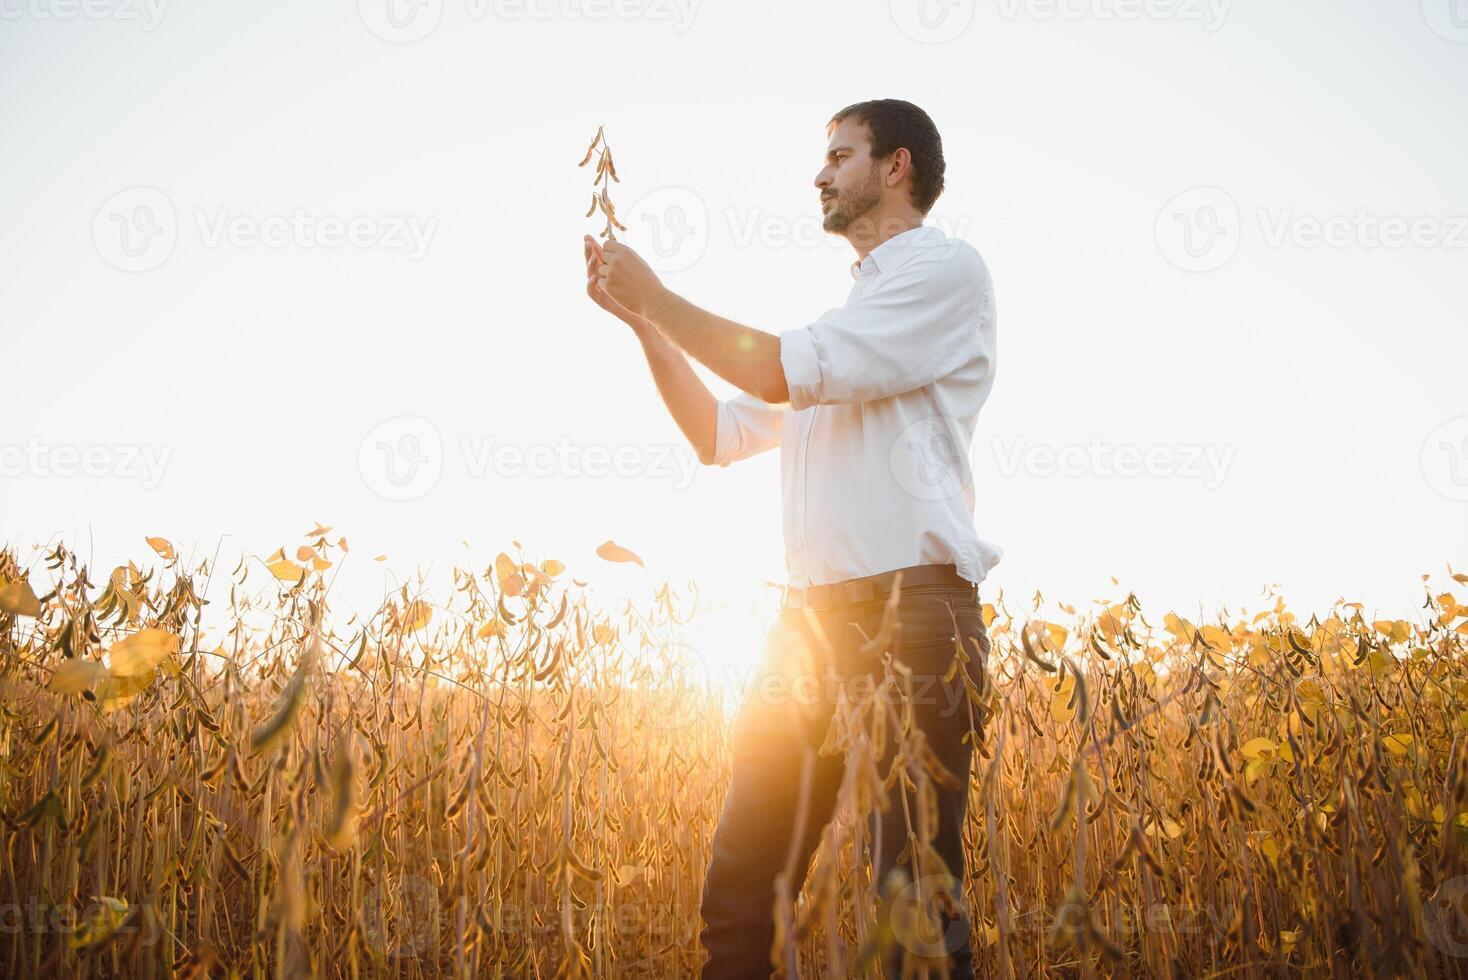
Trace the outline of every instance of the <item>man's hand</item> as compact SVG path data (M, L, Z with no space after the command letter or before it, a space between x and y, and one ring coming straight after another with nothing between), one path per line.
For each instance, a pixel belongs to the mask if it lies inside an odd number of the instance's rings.
M649 306L665 289L657 275L635 251L623 243L610 241L600 245L601 259L598 270L600 288L611 300L637 316L645 316Z
M631 312L609 296L602 287L600 269L604 262L604 255L601 245L591 236L587 234L584 238L584 250L587 266L587 295L600 307L635 329L641 329L650 325L640 316Z
M600 306L629 324L646 345L662 346L671 343L737 387L774 405L790 400L780 353L780 338L705 312L667 289L648 265L628 246L615 242L598 243L592 236L584 236L584 246L587 264L587 295ZM710 445L702 429L688 436L696 446Z

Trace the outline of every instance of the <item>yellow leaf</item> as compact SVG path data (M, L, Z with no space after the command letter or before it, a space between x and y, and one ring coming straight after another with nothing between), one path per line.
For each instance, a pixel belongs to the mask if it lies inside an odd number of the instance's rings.
M615 543L611 540L607 540L596 548L596 554L607 561L622 563L631 562L645 567L642 559L631 551Z
M1405 755L1410 752L1414 743L1413 735L1407 733L1389 734L1383 738L1383 744L1390 753L1397 755Z
M0 610L6 613L34 618L40 616L41 608L35 593L27 582L16 582L0 586Z
M1271 757L1259 757L1246 762L1244 772L1247 782L1251 784L1262 774L1266 774L1272 770L1275 760Z
M1323 704L1326 700L1326 695L1322 686L1317 680L1306 678L1296 683L1296 694L1301 701L1310 704Z
M1050 712L1053 719L1058 723L1067 723L1075 717L1080 703L1075 691L1075 678L1073 674L1067 674L1063 681L1051 687L1051 699Z
M1426 819L1429 813L1421 794L1415 787L1407 787L1403 793L1407 809L1410 815L1418 819Z
M146 537L145 540L160 556L167 560L172 560L176 557L174 549L172 545L167 539L160 537Z
M496 619L490 621L480 628L477 635L481 638L486 638L503 635L505 631L504 625L500 620Z
M1407 622L1398 620L1394 621L1383 621L1373 623L1374 628L1395 643L1404 643L1408 641L1411 635L1411 626Z
M1371 675L1380 676L1390 672L1396 666L1396 659L1380 650L1373 649L1368 656L1366 662Z
M109 675L106 667L100 662L76 658L68 660L57 667L48 685L48 690L60 694L79 694L90 689Z
M313 570L320 572L332 566L332 562L318 556L311 559Z
M306 573L306 569L292 561L283 557L269 563L268 568L275 577L283 581L300 582Z
M1160 833L1165 835L1168 839L1175 839L1182 835L1184 828L1176 821L1169 817L1164 817L1159 825L1157 821L1149 821L1144 832L1149 835L1155 836Z
M405 608L403 615L403 624L405 629L410 632L422 629L430 622L433 610L429 604L422 600L412 600Z
M1217 650L1229 650L1232 645L1232 638L1229 632L1217 626L1209 625L1201 628L1200 632L1205 643Z
M526 583L523 577L517 572L511 572L500 579L501 590L505 596L512 597L522 595L526 589Z
M74 950L87 949L110 939L125 920L129 909L127 902L121 899L105 896L93 896L95 903L89 907L67 940L69 947Z
M140 674L125 676L108 676L99 683L94 692L101 707L108 712L124 706L151 684L155 672L148 671Z
M112 674L121 677L129 677L149 673L164 660L180 651L181 638L165 630L157 628L147 628L114 644L109 651L108 657Z
M386 560L387 556L384 554L380 554L375 556L373 560L378 562L382 562Z
M1279 747L1275 742L1268 738L1256 737L1245 742L1241 749L1243 756L1247 759L1254 759L1276 753Z
M300 562L306 562L312 559L316 554L314 549L304 545L299 547L296 553L296 559Z
M547 559L541 563L541 568L545 574L553 577L561 574L565 570L565 566L562 562L552 559Z
M1188 620L1181 618L1170 612L1164 617L1164 627L1171 633L1179 639L1186 642L1192 642L1197 630Z

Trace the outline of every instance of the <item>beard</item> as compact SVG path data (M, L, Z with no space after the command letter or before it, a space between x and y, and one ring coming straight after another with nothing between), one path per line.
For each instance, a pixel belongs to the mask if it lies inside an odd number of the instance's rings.
M850 189L837 191L829 211L823 217L823 229L834 234L846 234L857 221L878 207L881 201L881 189L875 165L862 183Z

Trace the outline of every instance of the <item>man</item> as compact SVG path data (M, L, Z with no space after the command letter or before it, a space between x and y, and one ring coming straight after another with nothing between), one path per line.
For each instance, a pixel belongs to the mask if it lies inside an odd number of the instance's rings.
M965 699L964 676L948 677L958 646L969 652L968 681L979 690L988 644L976 588L1003 553L977 537L968 449L995 370L995 308L988 271L976 250L922 223L943 188L945 166L939 133L927 114L907 101L881 100L843 108L828 124L826 162L817 175L825 231L846 237L857 254L849 300L805 327L773 335L708 313L667 289L634 250L622 243L585 240L588 296L634 328L661 395L703 464L724 466L779 445L789 586L759 676L746 694L734 725L732 779L713 842L702 902L705 979L770 976L777 878L789 866L786 895L798 894L823 828L832 814L845 769L841 756L819 754L834 707L828 695L795 711L760 680L818 673L847 680L883 676L882 652L910 672L908 707L932 754L953 779L936 782L936 833L930 844L959 882L964 868L961 832L966 813L975 712ZM912 865L914 795L903 801L899 782L886 810L873 814L873 860L880 883L897 867L915 887L931 880ZM904 949L931 959L947 956L951 977L973 976L967 922L946 906L940 935L917 937L896 929L886 968L896 976ZM692 370L686 353L746 393L718 401ZM869 644L896 589L896 627L880 651ZM885 777L895 749L889 745L880 770Z

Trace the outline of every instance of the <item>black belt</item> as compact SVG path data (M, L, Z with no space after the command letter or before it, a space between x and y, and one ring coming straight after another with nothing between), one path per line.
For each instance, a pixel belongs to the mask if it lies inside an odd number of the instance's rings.
M922 585L943 585L977 591L977 585L959 575L955 565L928 564L908 567L878 574L825 585L812 586L805 589L786 587L784 605L789 608L830 608L883 598L891 594L897 576L901 574L901 587L905 589Z

